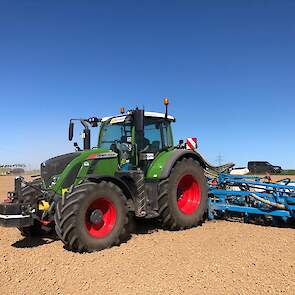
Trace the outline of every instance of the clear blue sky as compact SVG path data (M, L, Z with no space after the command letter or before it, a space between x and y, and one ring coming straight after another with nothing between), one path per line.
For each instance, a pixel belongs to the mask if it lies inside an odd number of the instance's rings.
M235 161L238 166L245 165L248 160L265 160L290 168L295 168L295 137L294 133L295 105L295 1L126 1L6 1L0 0L0 120L1 128L0 151L0 163L24 162L36 168L41 161L57 154L72 151L72 144L67 142L67 126L69 118L95 115L100 116L116 114L122 105L127 109L136 106L144 106L146 110L163 111L162 98L168 96L171 102L170 112L178 118L174 130L177 139L192 136L198 137L200 150L210 162L214 162L220 152L225 161Z

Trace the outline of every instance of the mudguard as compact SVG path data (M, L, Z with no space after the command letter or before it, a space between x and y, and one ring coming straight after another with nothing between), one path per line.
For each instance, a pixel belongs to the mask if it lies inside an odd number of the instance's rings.
M197 160L204 169L206 168L205 162L201 155L196 152L191 150L180 149L176 149L174 150L173 150L172 154L167 161L162 171L161 172L160 179L164 179L168 177L172 168L179 159L187 157L188 158L193 158Z
M206 170L210 170L218 174L223 172L231 168L235 165L234 163L230 163L220 166L215 166L206 161L202 156L202 155L195 151L191 150L180 149L177 149L173 150L172 155L167 161L165 165L165 166L161 172L160 179L164 179L168 177L172 168L175 164L176 162L182 158L192 158L199 162L202 168Z

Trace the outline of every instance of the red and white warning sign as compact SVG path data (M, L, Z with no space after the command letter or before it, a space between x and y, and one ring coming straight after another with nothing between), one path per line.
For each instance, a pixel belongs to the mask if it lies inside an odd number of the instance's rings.
M186 149L193 150L197 148L197 138L193 137L191 138L187 138L186 141Z

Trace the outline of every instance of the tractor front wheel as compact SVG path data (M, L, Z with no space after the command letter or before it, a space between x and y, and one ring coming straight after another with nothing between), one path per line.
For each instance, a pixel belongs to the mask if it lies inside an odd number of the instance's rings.
M128 217L127 200L120 188L111 182L103 181L99 183L86 182L76 186L68 193L65 194L59 201L56 206L55 219L56 232L59 237L64 243L69 250L81 252L91 252L101 250L119 244L127 238L128 234L127 229Z
M208 191L207 184L203 169L197 161L185 158L177 163L172 169L170 175L167 179L161 181L160 185L159 204L159 211L162 223L165 228L172 230L180 230L196 226L202 222L207 206Z

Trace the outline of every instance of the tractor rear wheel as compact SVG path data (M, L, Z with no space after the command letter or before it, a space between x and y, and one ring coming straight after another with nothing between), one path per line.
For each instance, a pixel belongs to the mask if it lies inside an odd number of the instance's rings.
M202 168L198 162L190 158L186 158L176 163L172 170L169 177L160 183L159 206L159 211L162 223L165 228L172 230L180 230L196 226L202 222L207 206L208 191L206 179Z
M128 234L127 230L128 216L127 200L120 188L112 182L103 181L99 183L86 182L74 187L59 200L56 206L55 219L55 226L56 232L59 237L64 243L67 249L79 252L91 252L101 250L116 245L127 239Z

